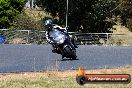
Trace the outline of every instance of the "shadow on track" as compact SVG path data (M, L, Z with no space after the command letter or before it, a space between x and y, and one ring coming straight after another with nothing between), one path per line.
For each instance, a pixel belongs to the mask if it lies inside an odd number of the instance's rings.
M75 60L71 59L62 59L60 60L56 60L59 61L69 61L80 60L78 59L73 59Z

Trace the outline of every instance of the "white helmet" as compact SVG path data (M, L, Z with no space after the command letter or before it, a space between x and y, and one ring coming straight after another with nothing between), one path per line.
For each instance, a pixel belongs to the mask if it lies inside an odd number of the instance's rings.
M45 21L45 26L52 26L53 24L52 20L50 19L49 19Z

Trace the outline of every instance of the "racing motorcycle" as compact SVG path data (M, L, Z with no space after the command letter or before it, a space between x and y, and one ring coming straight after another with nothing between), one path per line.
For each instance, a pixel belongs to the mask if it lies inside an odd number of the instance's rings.
M64 57L68 58L72 58L70 59L75 60L77 58L76 53L76 49L71 41L71 39L68 34L68 33L63 32L56 29L53 30L53 31L49 33L52 38L53 38L54 42L54 46L58 48L57 49L56 53L63 55L62 56L62 60Z

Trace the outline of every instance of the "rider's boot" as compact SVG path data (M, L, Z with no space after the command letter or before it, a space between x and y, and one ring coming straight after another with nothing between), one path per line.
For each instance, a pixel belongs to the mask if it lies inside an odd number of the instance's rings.
M54 53L56 53L56 48L53 48L52 51Z
M52 52L55 53L61 54L61 52L59 48L54 48L53 47Z

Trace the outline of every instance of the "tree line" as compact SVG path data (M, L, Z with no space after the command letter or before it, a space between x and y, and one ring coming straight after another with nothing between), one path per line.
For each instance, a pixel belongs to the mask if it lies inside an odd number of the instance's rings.
M73 31L90 32L111 32L111 29L114 24L115 24L113 20L112 19L115 15L115 17L120 16L122 20L123 25L126 25L126 22L127 18L131 18L132 14L132 11L129 10L132 10L132 1L130 0L69 0L68 20L69 31ZM67 24L65 23L66 17L65 18L66 12L66 1L68 0L38 0L38 2L37 4L42 6L44 10L45 10L51 14L56 21L56 17L60 17L59 18L57 22L60 24Z
M123 25L127 25L128 19L129 19L130 28L131 28L132 20L131 22L132 16L132 1L130 0L69 0L68 19L68 30L70 31L89 32L111 32L111 30L112 26L116 23L111 19L114 17L115 17L119 16L122 20ZM13 23L14 18L17 17L18 13L19 15L23 9L24 5L26 0L0 0L0 22L0 28L9 28ZM43 10L51 14L54 21L57 24L66 26L66 6L67 0L36 0L36 3L38 6L43 8ZM44 21L50 17L46 17L42 20ZM17 19L19 19L18 17Z
M24 0L0 0L0 29L7 28L9 28L12 24L13 20L15 17L16 16L21 13L22 10L24 5Z

